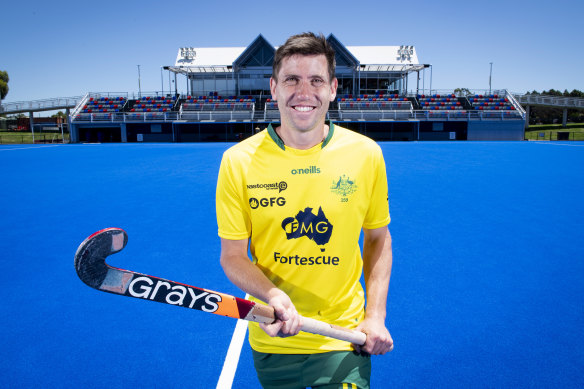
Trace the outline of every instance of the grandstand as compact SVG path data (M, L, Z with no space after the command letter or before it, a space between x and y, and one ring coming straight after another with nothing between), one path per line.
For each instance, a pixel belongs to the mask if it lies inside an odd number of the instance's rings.
M88 93L70 113L72 142L114 141L141 142L236 141L251 135L279 118L277 102L271 100L269 81L276 48L260 34L249 46L217 48L179 48L174 66L163 66L169 77L174 76L174 91L141 94L137 99L125 93ZM505 90L489 91L436 91L425 87L425 72L431 65L419 63L415 46L344 46L332 33L327 39L336 51L336 76L339 82L336 101L332 102L328 114L329 120L378 140L523 140L526 113L513 96ZM186 93L178 93L177 76L185 77L187 87Z

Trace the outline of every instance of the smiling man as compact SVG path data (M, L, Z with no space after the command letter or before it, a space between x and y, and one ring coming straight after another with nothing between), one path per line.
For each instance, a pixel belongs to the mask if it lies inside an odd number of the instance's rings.
M232 147L224 153L218 178L216 199L217 217L221 242L221 264L228 278L257 301L265 302L274 308L278 320L270 325L249 323L249 339L259 380L264 388L318 388L369 387L371 366L370 355L380 355L392 350L393 341L385 325L386 302L392 262L391 239L387 226L390 221L385 163L379 146L371 139L325 121L329 105L336 98L335 53L323 36L306 33L290 37L276 52L270 86L273 100L277 101L282 122L269 125L267 129ZM366 334L366 343L362 346L299 331L305 316L329 323L359 330ZM361 231L364 237L362 253L358 244ZM359 280L364 273L365 292ZM248 259L248 248L253 260Z

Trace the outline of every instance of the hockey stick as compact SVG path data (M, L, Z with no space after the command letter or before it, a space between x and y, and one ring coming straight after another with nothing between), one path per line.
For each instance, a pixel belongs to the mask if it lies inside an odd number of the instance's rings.
M83 241L77 250L74 263L79 278L87 285L101 291L195 309L234 318L263 323L273 323L275 319L273 308L268 306L225 294L127 270L112 267L107 264L105 260L109 255L119 252L126 246L128 238L124 230L117 228L107 228L93 234ZM303 318L302 331L334 338L360 345L365 343L366 335L362 332L326 323L310 318Z

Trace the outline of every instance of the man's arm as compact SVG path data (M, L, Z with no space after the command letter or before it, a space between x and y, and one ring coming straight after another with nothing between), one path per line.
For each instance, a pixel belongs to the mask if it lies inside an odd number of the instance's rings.
M390 334L385 325L386 303L392 264L391 236L386 226L385 226L377 229L363 229L364 233L363 258L364 275L366 287L367 302L364 319L357 328L367 334L366 345L360 346L353 345L358 352L363 351L373 355L384 354L393 349L393 341Z
M296 335L299 331L303 321L294 306L288 295L273 284L255 264L251 262L247 255L248 244L248 240L230 240L221 238L221 252L220 261L224 271L227 276L234 284L247 293L263 301L274 308L278 320L272 324L260 324L260 326L269 336L289 336Z

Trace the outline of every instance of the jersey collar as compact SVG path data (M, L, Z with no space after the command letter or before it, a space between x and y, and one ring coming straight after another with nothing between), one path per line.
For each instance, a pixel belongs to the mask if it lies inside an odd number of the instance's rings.
M268 133L273 141L277 144L279 148L285 151L285 146L283 140L279 136L270 122L267 129ZM332 138L334 131L334 123L331 121L326 121L329 126L329 131L326 138L323 140L321 148L323 148L329 143ZM281 124L275 121L274 126L276 127Z

